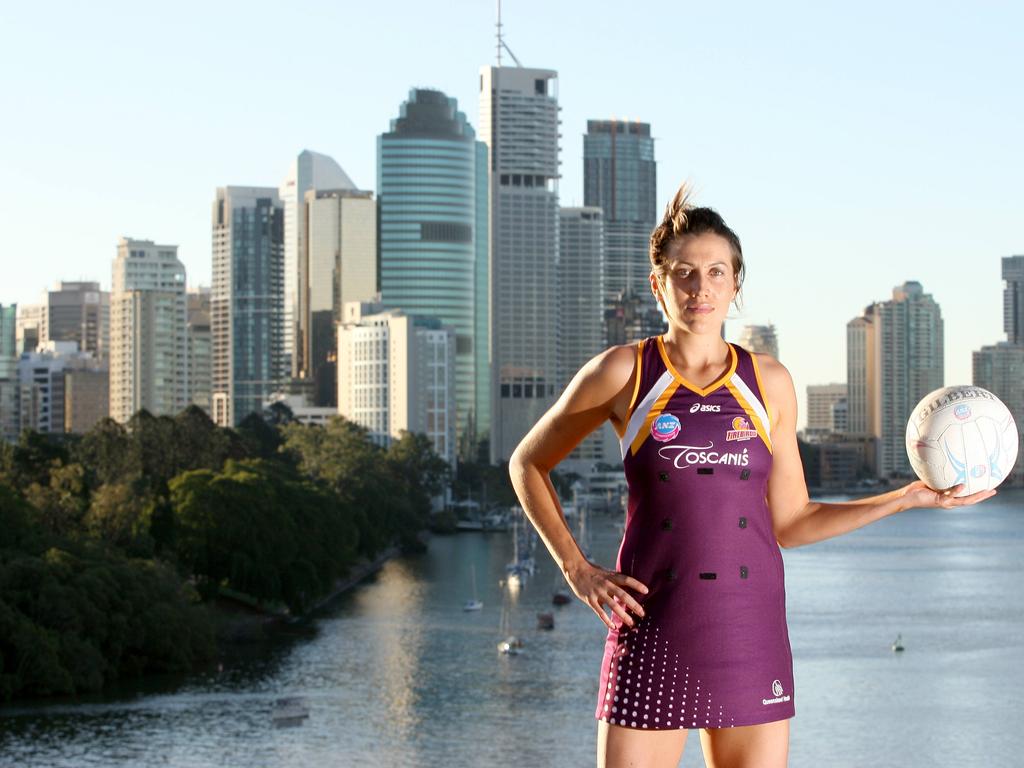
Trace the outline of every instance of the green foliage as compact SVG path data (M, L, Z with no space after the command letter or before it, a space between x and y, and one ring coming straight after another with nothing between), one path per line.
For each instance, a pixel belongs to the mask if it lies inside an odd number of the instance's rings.
M282 442L282 438L277 429L268 424L262 417L255 413L250 413L239 425L237 431L243 447L247 456L270 459L275 457Z
M111 418L104 418L85 434L76 446L76 459L89 469L96 485L111 483L137 475L140 471L139 459L131 448L131 440L125 427Z
M516 495L509 475L507 462L497 466L489 464L486 460L459 463L456 479L453 483L453 494L456 499L464 499L471 498L487 507L500 506L507 507L518 503Z
M34 480L25 490L25 498L36 509L38 521L51 533L62 536L72 535L79 527L88 503L88 492L85 481L85 471L82 465L75 463L64 466L59 459L55 459L44 484Z
M222 585L250 595L263 602L283 602L294 612L299 612L329 590L335 579L345 573L353 558L357 536L352 518L326 490L301 482L288 467L258 459L228 462L219 474L204 469L185 473L171 482L171 498L177 534L176 553L179 562L195 577L198 588L205 597L213 597Z
M48 484L50 467L56 463L63 465L68 463L69 457L62 436L44 434L27 429L22 431L10 457L10 465L9 472L4 479L15 487L25 487L32 483L43 485Z
M0 699L95 691L112 679L156 671L184 670L212 652L211 620L199 602L229 588L265 605L282 604L300 614L331 590L357 557L372 557L395 542L408 552L418 545L417 533L427 525L432 497L442 492L450 470L425 436L405 433L386 450L375 445L366 429L339 417L323 428L298 425L283 408L271 414L275 425L251 414L236 431L218 427L194 405L172 418L139 411L126 426L105 418L77 441L25 431L16 445L0 444Z
M188 592L175 572L155 562L129 559L92 545L64 540L44 531L27 503L11 489L0 484L0 607L0 699L98 691L107 680L150 672L182 671L213 654L212 634L208 620L191 604Z
M82 521L84 529L93 537L104 541L130 554L137 556L152 556L155 549L154 537L150 532L150 522L154 508L158 503L140 492L132 482L113 482L102 486L93 493L90 505Z
M295 458L299 471L311 479L324 485L336 494L342 505L354 518L358 532L358 553L365 557L373 557L402 533L402 521L409 517L404 510L406 488L400 484L396 487L383 450L371 441L367 429L338 416L323 427L297 424L286 425L282 431L285 439L284 450Z

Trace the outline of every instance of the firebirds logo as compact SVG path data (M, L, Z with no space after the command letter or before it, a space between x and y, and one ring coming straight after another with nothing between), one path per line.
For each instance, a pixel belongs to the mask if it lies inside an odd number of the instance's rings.
M752 439L757 437L757 431L751 427L748 421L742 417L735 417L732 421L732 428L726 432L726 441L743 441Z

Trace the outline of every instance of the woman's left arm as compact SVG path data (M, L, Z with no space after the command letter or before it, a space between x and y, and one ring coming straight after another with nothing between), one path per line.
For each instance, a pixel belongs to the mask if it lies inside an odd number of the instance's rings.
M954 497L960 486L943 491L933 490L919 480L887 493L848 502L816 502L809 499L796 437L797 404L794 386L788 370L771 356L757 355L770 416L773 451L772 468L768 480L767 499L777 543L786 548L813 543L855 530L884 517L915 507L934 507L949 508L970 505L995 495L995 490L983 491L961 498Z

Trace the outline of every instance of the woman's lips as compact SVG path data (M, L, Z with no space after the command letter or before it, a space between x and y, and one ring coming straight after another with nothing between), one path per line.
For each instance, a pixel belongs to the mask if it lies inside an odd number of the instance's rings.
M714 311L713 306L709 305L697 305L693 306L687 306L685 310L699 314L708 314Z

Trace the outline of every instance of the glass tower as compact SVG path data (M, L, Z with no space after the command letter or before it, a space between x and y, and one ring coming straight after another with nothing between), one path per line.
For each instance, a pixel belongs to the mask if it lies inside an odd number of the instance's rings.
M487 294L488 255L486 150L454 100L437 90L413 89L388 131L378 137L379 268L381 300L386 307L399 308L410 316L433 317L456 331L455 383L458 445L472 446L478 434L488 431L490 390L488 369Z
M212 389L213 420L221 426L234 426L251 413L262 413L264 403L288 375L288 360L283 353L281 316L283 312L283 206L276 188L230 187L218 188L212 212L213 256L213 284L211 293Z
M649 288L650 263L648 253L650 235L657 222L656 181L656 165L654 157L654 143L648 123L613 120L588 120L584 143L584 205L603 208L606 238L604 296L608 345L627 343L639 337L660 334L666 330L665 322Z
M17 304L0 305L0 439L17 439L18 421L15 410L16 400L15 395L17 384L17 353L16 336Z

